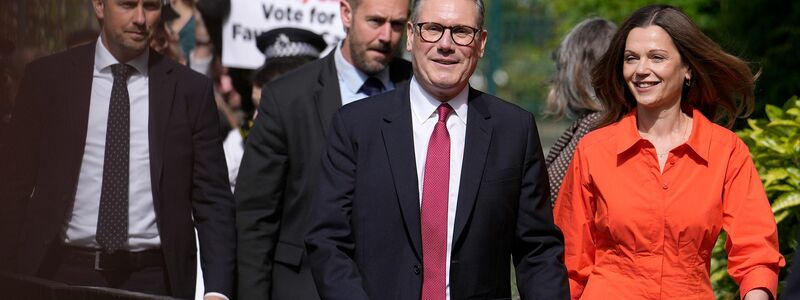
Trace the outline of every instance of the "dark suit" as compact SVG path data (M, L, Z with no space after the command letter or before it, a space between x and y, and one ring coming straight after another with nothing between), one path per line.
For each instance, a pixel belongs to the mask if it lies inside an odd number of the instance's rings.
M420 299L422 276L420 208L408 84L394 91L343 107L334 117L328 145L323 153L318 195L313 212L312 225L306 240L315 281L321 296L326 299ZM517 281L522 299L564 299L568 297L567 274L561 259L563 252L563 237L553 223L549 202L548 180L536 127L531 114L516 106L475 90L470 90L463 162L453 236L450 276L451 299L490 299L511 297L509 260L516 266Z
M209 79L152 51L149 55L149 157L154 207L169 286L173 297L193 298L195 289L196 255L194 228L198 231L206 290L233 296L234 288L235 248L234 209L226 172L224 156L219 138L217 110L212 97L212 84ZM3 247L3 258L7 258L6 265L24 274L36 275L40 270L47 251L60 244L65 225L74 201L86 138L94 62L95 43L40 59L28 65L12 120L8 147L0 158L3 178L0 182L0 195L3 207L0 213Z
M779 295L779 299L800 299L800 248L794 250L795 252L792 261L792 265L789 270L789 274L786 279L785 286L783 293ZM798 232L797 241L800 241L800 232Z
M239 173L235 194L237 209L239 295L244 299L312 299L318 298L306 259L304 239L308 227L310 202L316 190L317 175L319 171L319 158L331 118L342 103L333 51L325 57L307 64L263 86L261 101L254 127L248 137ZM407 80L411 77L410 63L399 58L392 60L389 68L391 80L397 84Z

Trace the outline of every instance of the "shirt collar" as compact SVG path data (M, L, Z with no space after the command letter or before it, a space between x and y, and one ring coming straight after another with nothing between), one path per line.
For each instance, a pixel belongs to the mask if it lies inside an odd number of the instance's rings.
M354 94L358 94L358 91L369 76L358 69L345 59L342 53L342 46L344 42L344 41L335 48L334 59L337 72L340 80L344 82L344 87L339 88L345 88ZM387 89L392 86L389 74L389 65L384 70L373 76L381 81Z
M707 162L710 145L711 141L712 131L714 124L704 117L699 110L692 108L692 130L687 140L684 144L694 153ZM618 155L622 154L637 145L643 140L638 131L636 109L634 108L616 124L612 126L618 126L621 133L616 149Z
M436 111L438 107L442 102L436 99L421 87L414 76L411 80L409 90L410 99L412 114L416 122L422 124L436 116ZM455 116L465 124L467 123L468 97L469 86L468 85L452 99L446 102L453 108Z
M112 65L119 63L119 62L109 51L102 42L102 35L99 36L97 41L95 50L94 67L96 71L102 71ZM147 74L148 70L149 49L146 49L142 54L127 62L127 64L135 68L139 74Z
M709 120L698 110L693 108L692 110L693 122L692 132L686 143L692 151L696 153L700 157L707 162L708 162L709 153L711 144L713 127L717 126Z

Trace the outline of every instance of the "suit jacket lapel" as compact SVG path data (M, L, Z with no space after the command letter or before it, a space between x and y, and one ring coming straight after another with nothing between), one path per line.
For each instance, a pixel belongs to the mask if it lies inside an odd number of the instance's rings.
M151 50L149 60L149 113L148 128L151 171L151 177L154 201L158 204L160 189L164 155L166 131L168 130L168 122L174 97L175 83L175 79L172 73L174 65L167 59ZM154 205L157 209L160 205Z
M317 108L318 117L325 136L327 136L332 117L335 113L342 105L341 96L334 57L335 51L331 51L323 60L322 68L317 81L318 85L314 94L315 107Z
M467 222L471 216L481 181L492 134L492 127L489 121L491 117L485 102L481 96L481 93L470 88L469 93L468 106L469 108L464 150L464 154L456 215L452 243L457 246L458 239L462 233Z
M415 163L413 133L409 96L408 83L399 87L395 97L389 105L392 108L384 119L381 130L384 143L386 148L395 188L401 212L406 227L407 235L413 244L418 260L422 258L420 214L418 183Z

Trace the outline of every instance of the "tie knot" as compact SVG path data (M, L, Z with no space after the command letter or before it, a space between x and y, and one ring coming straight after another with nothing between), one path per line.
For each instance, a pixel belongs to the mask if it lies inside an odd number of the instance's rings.
M385 88L382 82L378 78L374 77L368 77L363 84L358 91L358 92L366 94L368 96L373 96L383 92Z
M438 122L446 122L447 118L449 115L453 110L453 109L450 105L446 103L442 103L437 109L438 115Z
M119 63L111 66L112 70L112 74L115 79L120 79L127 80L129 76L133 73L134 69L132 66L125 64L119 64Z

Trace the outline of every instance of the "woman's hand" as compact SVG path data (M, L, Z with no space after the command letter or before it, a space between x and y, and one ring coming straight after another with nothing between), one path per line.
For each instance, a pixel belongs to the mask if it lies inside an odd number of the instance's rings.
M747 293L743 299L746 300L768 300L772 299L770 294L766 289L762 288L757 288L752 290L751 290Z

